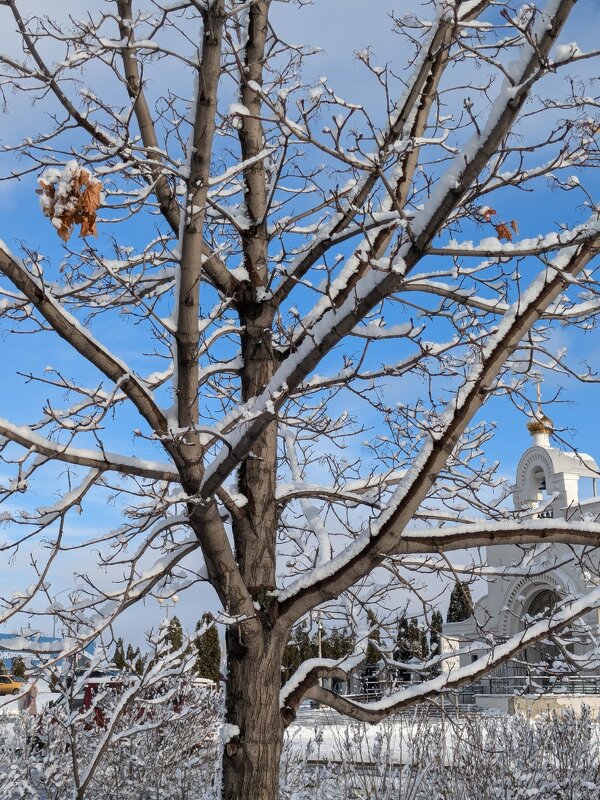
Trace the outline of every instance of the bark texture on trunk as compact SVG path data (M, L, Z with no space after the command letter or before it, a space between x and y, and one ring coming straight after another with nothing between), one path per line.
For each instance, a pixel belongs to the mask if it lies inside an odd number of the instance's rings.
M272 644L265 635L264 648L257 647L247 648L238 637L238 631L234 627L228 631L226 642L228 671L226 697L226 723L239 727L239 734L228 741L223 751L223 773L222 800L279 800L279 773L284 727L279 706L279 698L281 682L281 648Z
M241 463L238 473L238 489L248 500L239 517L233 520L233 530L237 559L242 577L251 595L262 605L265 601L265 593L275 590L276 540L277 522L276 480L277 460L277 426L275 422L268 425L254 443L251 454ZM241 315L245 330L242 336L242 357L244 365L242 376L242 398L245 402L260 394L273 375L274 363L272 344L271 320L268 315L260 315L255 318Z

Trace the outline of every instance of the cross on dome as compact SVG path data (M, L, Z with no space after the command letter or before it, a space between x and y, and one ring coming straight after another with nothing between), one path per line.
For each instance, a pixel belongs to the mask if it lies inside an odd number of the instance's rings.
M549 417L543 413L542 408L541 389L542 375L537 375L537 408L532 418L527 424L527 428L534 438L534 443L544 447L549 447L549 437L554 429L553 423Z

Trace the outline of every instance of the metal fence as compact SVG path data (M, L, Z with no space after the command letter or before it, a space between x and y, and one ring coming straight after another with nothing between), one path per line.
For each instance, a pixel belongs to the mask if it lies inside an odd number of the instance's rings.
M600 675L556 676L545 674L534 674L525 676L484 677L468 688L470 694L500 694L505 695L541 693L566 694L600 695Z

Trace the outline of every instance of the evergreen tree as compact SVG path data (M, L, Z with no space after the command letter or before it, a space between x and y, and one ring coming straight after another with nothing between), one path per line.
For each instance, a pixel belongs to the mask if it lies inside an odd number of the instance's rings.
M424 628L420 630L420 641L421 657L423 661L427 661L429 657L430 653L429 644L427 636L427 632Z
M302 621L294 630L291 638L284 650L282 665L282 681L287 681L305 659L317 657L318 653L318 646L315 638L311 639L306 621Z
M318 649L317 636L313 634L312 639L310 635L308 624L298 631L298 639L299 655L300 661L304 661L305 659L318 657Z
M135 673L140 676L144 673L147 657L145 656L138 655L135 661L134 668ZM139 654L139 647L137 651Z
M205 613L195 627L197 631L209 624L209 627L201 634L196 636L194 640L194 645L196 652L196 657L193 669L194 674L200 677L209 679L218 684L220 674L221 650L218 632L213 617L210 613Z
M5 675L7 672L7 670L5 662L1 659L0 660L0 675Z
M25 663L21 656L17 656L13 659L12 666L12 673L15 677L19 677L24 678L26 670Z
M429 640L431 656L434 657L441 655L441 637L443 622L443 618L441 613L439 610L435 610L432 615L431 622ZM437 664L432 671L434 675L440 674L441 670L441 665Z
M380 642L380 632L378 620L373 612L369 610L367 614L371 629L368 639L365 664L362 674L363 689L367 695L375 695L379 694L378 666L381 660L381 654L378 646Z
M323 633L322 646L322 654L324 658L340 659L345 657L351 653L353 649L353 639L346 629L334 628L328 632L325 628Z
M428 659L429 655L429 645L426 630L420 627L417 618L412 618L410 621L404 616L398 620L398 630L394 655L395 660L401 662L409 662L414 659L422 661ZM402 680L410 680L412 673L408 668L407 670L401 670L398 677Z
M283 682L287 681L304 660L318 657L318 630L310 637L307 623L303 620L294 630L293 634L284 651L282 678ZM321 626L321 652L323 658L341 659L350 654L354 647L354 641L350 632L346 629L335 628L331 629ZM369 642L368 659L377 663L380 659L378 652Z
M282 684L286 682L293 674L301 662L298 655L298 647L296 641L290 640L285 646L282 659Z
M417 619L413 617L410 621L408 633L409 637L409 644L411 652L411 657L420 660L423 658L421 639L421 631Z
M170 643L170 651L171 653L175 652L181 648L183 644L183 630L182 625L177 616L173 616L169 623L166 636L166 640Z
M126 661L124 649L123 639L119 638L116 643L115 650L113 657L113 662L116 668L120 670L125 669L127 663Z
M136 658L139 656L140 652L139 648L135 649L132 644L128 644L126 652L126 658L127 666L131 667L135 662Z
M451 594L447 616L447 623L460 622L469 618L472 613L472 600L469 584L456 581L456 582Z
M375 667L381 660L381 656L380 651L376 644L379 645L380 641L380 630L378 621L374 613L370 609L366 614L371 626L371 631L369 635L367 648L366 665L368 667Z
M394 652L394 659L398 662L406 662L410 660L411 656L409 637L409 631L408 620L404 614L398 621L396 644L396 648ZM398 672L397 678L402 681L409 681L411 678L411 673L407 670L400 669Z

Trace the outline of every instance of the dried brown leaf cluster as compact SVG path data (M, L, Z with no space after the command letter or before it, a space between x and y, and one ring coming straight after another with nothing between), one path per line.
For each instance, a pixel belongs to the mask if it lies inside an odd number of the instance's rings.
M71 161L60 174L58 171L48 171L38 180L39 188L36 192L41 195L41 204L43 212L53 223L62 241L68 241L75 225L80 225L80 237L92 235L97 237L96 215L101 203L102 184L99 180L92 177L88 171Z
M513 238L513 234L509 228L507 223L499 223L499 224L494 225L499 241L505 239L510 242ZM518 233L518 226L516 220L512 220L509 224L513 232Z
M518 225L517 220L514 219L509 222L492 223L491 217L497 215L497 211L493 208L487 207L481 212L485 221L493 225L499 240L503 240L504 239L510 242L513 240L513 232L518 234Z

